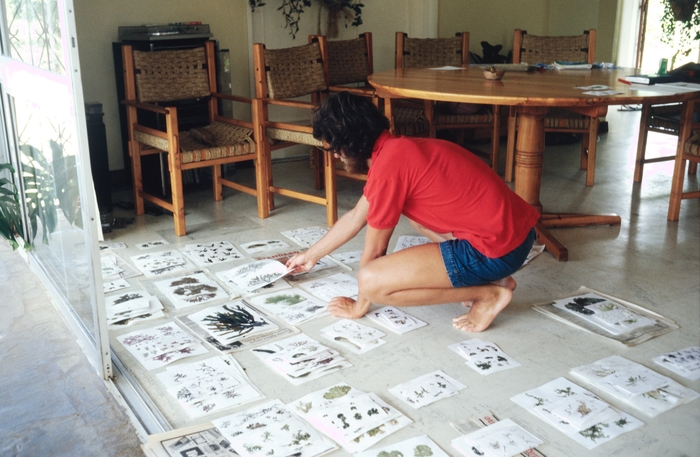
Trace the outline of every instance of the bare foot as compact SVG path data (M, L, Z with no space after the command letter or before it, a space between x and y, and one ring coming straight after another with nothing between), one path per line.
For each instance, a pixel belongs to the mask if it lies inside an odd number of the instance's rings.
M458 328L470 332L480 332L486 330L495 318L510 302L512 298L512 290L505 287L494 288L494 294L487 298L473 301L469 312L453 319L453 325Z
M510 276L500 280L492 282L492 284L507 288L513 291L516 289L517 285L516 281ZM467 308L470 308L473 304L473 300L462 301L462 305Z

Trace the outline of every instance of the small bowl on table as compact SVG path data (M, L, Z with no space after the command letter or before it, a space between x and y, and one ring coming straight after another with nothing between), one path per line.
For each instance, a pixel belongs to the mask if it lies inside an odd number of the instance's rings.
M484 77L488 80L501 80L505 73L505 70L501 69L500 70L495 68L496 67L490 67L492 68L485 69L483 72Z

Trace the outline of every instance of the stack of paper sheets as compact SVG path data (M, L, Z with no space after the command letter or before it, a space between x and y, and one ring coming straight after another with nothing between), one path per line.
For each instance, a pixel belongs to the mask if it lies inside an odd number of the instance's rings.
M416 456L449 457L443 450L426 435L422 435L417 437L412 438L387 446L354 454L354 457L367 457Z
M114 281L118 279L124 279L140 275L141 273L137 271L129 264L114 253L108 251L101 254L100 257L102 277L103 281Z
M406 383L393 387L388 391L415 409L428 405L436 401L456 395L463 389L467 387L453 378L449 376L440 370L427 374Z
M498 457L509 457L526 451L543 443L540 439L509 419L505 419L471 433L452 440L452 446L466 457L477 457L481 456Z
M152 319L164 316L162 304L158 298L151 295L145 290L135 290L112 295L105 297L107 323L114 327L119 326L129 326L135 322Z
M618 410L603 401L592 393L562 377L554 380L538 388L514 396L510 399L547 422L588 449L592 449L622 434L642 426L642 422L632 416Z
M220 345L225 346L257 334L266 333L279 329L277 325L258 311L241 300L237 300L204 309L187 316L188 321L182 320L187 323L192 323L202 329L211 337L218 341Z
M247 293L251 293L285 276L289 271L283 264L275 260L260 260L238 266L230 270L219 272L217 275L229 283L235 284L236 287Z
M298 334L288 338L254 348L252 351L269 366L294 385L299 385L330 373L352 365L336 351L303 334Z
M310 227L306 228L301 228L282 232L280 233L298 244L305 247L310 247L323 237L328 231L326 228L320 227Z
M252 304L262 308L281 318L285 321L292 325L297 325L322 316L328 315L327 304L302 290L294 288L288 289L261 295L251 296L248 299Z
M243 255L234 245L227 241L216 241L218 242L205 243L187 244L181 251L197 265L201 267L236 260L244 259Z
M591 293L576 296L569 299L559 300L553 305L560 309L565 310L578 316L614 335L619 335L636 328L654 325L654 321L630 310L620 304L601 296Z
M328 302L333 298L339 296L357 299L358 289L357 280L348 274L344 273L340 273L329 276L301 283L299 286L321 300Z
M230 442L233 449L242 457L296 456L301 457L311 457L323 455L338 448L333 443L321 435L308 424L294 414L279 400L274 400L241 412L226 416L212 421L217 428Z
M326 338L335 342L357 354L361 354L378 347L387 342L381 338L387 334L372 327L361 324L353 320L346 319L342 319L322 329L321 334Z
M175 308L180 309L185 307L207 303L219 300L227 299L230 297L221 286L201 271L197 271L190 274L174 277L164 280L156 281L155 284L158 288L170 301Z
M682 350L666 353L653 359L654 362L670 370L679 375L691 380L696 380L700 379L700 346L694 346Z
M144 368L150 370L162 367L176 360L195 355L205 354L207 350L200 342L173 322L154 327L145 328L115 337Z
M386 306L367 313L367 318L377 323L398 334L403 334L427 325L425 322L420 320L397 308L390 306Z
M265 397L255 386L251 384L240 365L230 356L211 358L197 362L169 367L163 372L156 374L160 381L165 385L166 389L186 411L190 417L196 418L228 408L239 406Z
M700 395L696 392L683 386L670 378L620 356L612 356L587 365L574 368L570 372L601 389L648 416L652 417L695 399Z
M483 375L487 375L495 372L517 367L522 365L506 354L494 343L483 341L477 338L473 338L449 346L449 348L456 352L467 360L466 365Z
M365 393L345 383L341 383L309 394L289 404L289 407L323 433L337 442L347 451L351 453L364 451L390 434L411 423L411 420L386 403L373 393Z
M131 257L131 260L139 271L148 277L152 277L184 271L195 268L194 266L179 250L172 250L152 253L147 253Z

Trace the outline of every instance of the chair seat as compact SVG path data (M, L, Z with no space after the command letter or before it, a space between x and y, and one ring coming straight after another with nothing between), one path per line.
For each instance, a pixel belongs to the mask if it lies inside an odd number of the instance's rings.
M687 141L684 146L684 153L696 156L700 156L700 130L693 130L691 137Z
M180 150L183 164L251 154L255 152L255 142L253 138L253 130L247 128L220 122L216 122L208 126L196 130L207 132L207 136L214 139L214 146L204 144L194 139L190 131L180 132ZM135 139L139 142L164 151L168 150L167 140L139 131L134 132Z
M435 124L489 124L493 122L493 114L489 109L488 111L472 114L450 114L436 113L435 118Z
M428 133L430 125L422 109L417 109L402 107L398 107L394 110L395 126L395 133L399 135L412 136Z
M266 128L267 137L269 140L309 145L309 146L322 147L322 142L314 138L312 134L303 132L299 132L275 128Z

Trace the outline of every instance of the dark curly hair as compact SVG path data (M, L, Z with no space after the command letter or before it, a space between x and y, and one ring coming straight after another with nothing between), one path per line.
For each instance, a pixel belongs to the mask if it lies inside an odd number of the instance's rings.
M389 129L389 121L367 97L359 96L344 91L326 99L315 109L312 120L314 138L327 142L332 152L341 154L345 157L347 166L357 172L366 172L366 161L371 158L371 153L376 140L384 131Z

